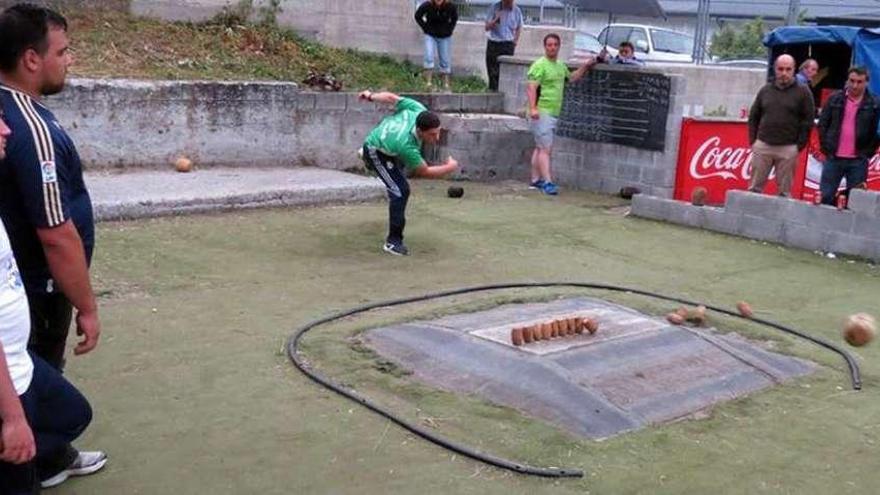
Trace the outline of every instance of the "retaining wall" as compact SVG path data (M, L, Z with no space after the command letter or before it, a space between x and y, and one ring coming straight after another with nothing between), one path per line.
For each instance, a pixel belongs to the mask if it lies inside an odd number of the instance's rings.
M880 261L880 193L866 190L851 190L848 209L841 210L825 205L815 205L797 200L742 191L728 191L724 208L694 206L689 203L639 194L633 198L632 215L679 224L808 250L839 253Z
M87 167L91 168L155 166L169 163L182 154L188 156L203 166L315 166L334 169L343 169L360 165L355 153L368 132L388 112L382 106L358 101L355 93L321 93L301 91L294 83L188 82L73 79L62 94L47 99L47 104L72 136ZM413 96L438 112L497 112L501 110L501 96L485 94L418 94Z

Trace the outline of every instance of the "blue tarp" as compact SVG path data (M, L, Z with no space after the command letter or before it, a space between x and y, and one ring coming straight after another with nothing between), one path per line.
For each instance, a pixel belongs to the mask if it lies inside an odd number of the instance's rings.
M852 46L855 39L860 28L856 27L842 26L795 26L791 27L783 27L773 30L764 37L763 44L771 48L779 45L798 44L843 43Z
M853 64L865 67L872 76L869 83L870 91L876 95L880 95L880 30L845 26L795 26L777 28L765 36L763 44L771 49L778 46L788 45L836 43L842 43L852 47Z

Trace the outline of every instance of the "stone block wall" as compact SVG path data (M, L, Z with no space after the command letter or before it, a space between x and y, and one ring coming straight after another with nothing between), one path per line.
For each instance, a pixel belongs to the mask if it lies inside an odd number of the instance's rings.
M316 166L326 168L343 169L360 165L356 153L367 133L389 110L379 105L358 101L356 93L326 93L302 91L293 83L194 82L73 79L62 94L47 99L47 104L75 141L87 168L153 167L166 165L182 154L203 166ZM500 95L476 94L471 95L417 94L412 96L439 112L494 112L502 109Z
M663 221L815 251L839 253L873 260L880 261L880 192L863 190L851 190L849 209L841 210L829 206L812 204L792 199L741 191L728 191L724 208L694 206L689 203L639 194L633 198L632 215Z

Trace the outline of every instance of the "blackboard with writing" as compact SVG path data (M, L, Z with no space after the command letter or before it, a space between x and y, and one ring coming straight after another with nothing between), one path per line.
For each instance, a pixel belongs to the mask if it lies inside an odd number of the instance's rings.
M670 78L662 74L627 70L592 70L581 80L566 85L562 112L559 119L557 131L559 135L586 141L605 142L652 150L663 151L665 147L666 124L668 115L671 83Z

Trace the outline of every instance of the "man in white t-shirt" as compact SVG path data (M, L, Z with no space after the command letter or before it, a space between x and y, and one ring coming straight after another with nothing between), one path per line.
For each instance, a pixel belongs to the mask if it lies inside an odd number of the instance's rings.
M39 358L32 357L27 350L31 324L27 298L4 225L0 221L0 495L20 495L37 493L40 486L54 486L71 476L89 474L98 470L107 462L103 453L100 459L83 459L83 453L69 466L63 466L46 479L37 472L36 459L52 458L53 454L65 448L82 433L91 421L92 413L89 403L60 373ZM6 141L11 132L0 115L0 161L5 158Z

